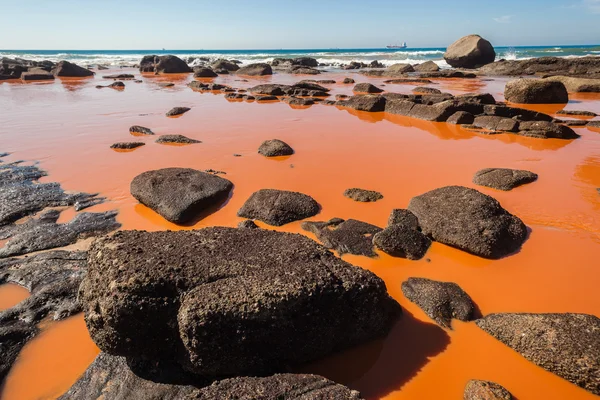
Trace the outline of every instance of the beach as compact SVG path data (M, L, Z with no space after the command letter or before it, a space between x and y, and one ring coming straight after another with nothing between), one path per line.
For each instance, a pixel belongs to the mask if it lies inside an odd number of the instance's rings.
M386 68L401 61L415 64L434 59L442 68L443 49L419 49L405 55L385 51L333 54L292 52L292 56L310 56L332 66L320 66L318 75L297 75L278 70L266 76L243 76L233 73L210 78L194 78L191 73L149 74L124 64L139 64L141 56L114 55L119 65L79 54L81 65L93 64L94 77L28 82L12 79L0 81L0 138L3 164L24 160L23 165L36 165L48 174L38 182L58 182L65 191L97 193L107 200L84 211L97 213L116 210L120 230L179 231L219 226L236 227L243 219L236 213L253 193L265 188L299 192L313 197L320 207L317 215L276 227L255 220L262 229L301 234L319 242L315 234L302 228L302 222L353 219L386 228L391 210L407 208L412 198L441 187L457 185L475 189L498 200L502 207L520 218L527 227L527 238L517 251L492 260L434 241L422 259L410 260L376 251L376 257L345 254L341 259L374 273L385 282L388 294L402 307L402 315L385 337L370 341L306 364L292 366L288 372L317 374L358 391L367 399L461 398L467 380L482 379L500 383L518 399L593 399L596 395L538 366L470 322L453 320L451 329L443 329L403 294L401 284L411 276L456 283L474 300L479 317L497 313L582 313L600 316L600 298L594 294L600 282L596 269L600 238L600 128L571 126L579 138L572 140L531 137L514 134L488 134L456 124L431 121L385 112L360 111L342 104L291 105L279 100L262 102L228 98L222 92L191 90L189 82L214 83L248 91L260 84L292 85L304 79L329 80L327 100L339 95L353 96L354 84L342 84L345 78L372 84L388 93L411 94L416 86L427 86L455 96L471 93L490 93L497 102L504 102L504 86L516 77L479 75L473 78L429 77L430 83L385 83L391 77L363 74L358 70L343 70L338 62L380 60ZM1 399L21 399L58 398L76 382L101 351L91 339L81 312L60 321L43 320L39 334L25 345L1 387ZM174 224L134 198L129 190L133 178L146 171L174 167L210 170L233 183L233 190L221 204L201 219L188 224ZM600 93L569 92L569 104L518 104L522 108L563 120L598 121L598 117L576 117L557 114L562 110L583 110L600 114ZM474 173L485 168L509 168L535 172L538 180L506 192L472 183ZM28 294L12 282L0 285L0 306L5 310L25 299ZM263 140L280 139L294 148L290 156L265 157L256 152ZM380 192L384 198L375 202L356 202L342 195L347 188L361 188ZM176 133L202 142L188 145L158 144L157 136ZM102 76L129 73L138 81L124 80L124 90L97 87L115 82ZM286 53L247 53L242 66L252 62L267 62ZM67 223L80 213L72 207L60 207L59 223ZM136 141L145 145L128 151L110 149L114 143ZM68 250L86 250L93 238L86 238L64 248ZM187 107L191 110L174 119L164 116L172 107ZM130 126L149 127L156 135L133 135ZM215 53L209 57L239 58L240 54ZM584 55L591 55L599 48L591 46ZM200 51L185 57L203 57ZM109 69L98 71L100 62Z

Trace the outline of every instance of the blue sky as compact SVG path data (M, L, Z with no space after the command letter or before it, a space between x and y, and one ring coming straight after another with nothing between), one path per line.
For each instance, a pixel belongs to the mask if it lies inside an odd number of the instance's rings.
M227 0L223 1L187 0L168 1L146 0L30 0L26 1L0 0L0 48L7 49L213 49L344 48L380 47L406 40L410 47L444 47L463 35L477 32L497 46L592 44L600 44L600 0L453 0L406 1L402 0L344 0L301 0Z

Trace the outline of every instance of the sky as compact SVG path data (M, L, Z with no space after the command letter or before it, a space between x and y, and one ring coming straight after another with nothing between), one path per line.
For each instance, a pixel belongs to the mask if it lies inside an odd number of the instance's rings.
M89 50L169 49L173 50L248 49L375 48L406 41L410 47L445 47L462 36L473 33L480 34L497 46L600 44L600 0L430 0L426 1L382 0L373 1L365 0L224 0L178 0L169 2L165 0L30 0L26 1L0 0L0 49L44 50L49 49Z

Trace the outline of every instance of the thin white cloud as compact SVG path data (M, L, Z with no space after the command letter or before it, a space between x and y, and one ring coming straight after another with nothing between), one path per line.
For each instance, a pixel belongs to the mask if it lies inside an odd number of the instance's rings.
M505 15L507 16L503 16L494 18L492 19L498 23L501 23L506 24L511 23L512 16L510 15ZM591 1L596 1L594 0L593 0ZM600 4L600 2L597 3Z
M583 0L583 5L592 13L596 14L600 14L600 0Z

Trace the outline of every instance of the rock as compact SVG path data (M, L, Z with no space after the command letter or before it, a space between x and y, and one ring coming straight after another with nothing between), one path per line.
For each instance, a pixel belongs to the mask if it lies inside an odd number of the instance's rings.
M600 121L591 121L587 123L587 127L590 128L600 128Z
M393 79L385 80L384 83L389 84L430 84L434 83L432 81L428 79L416 78L397 78Z
M288 98L283 99L283 101L291 106L309 106L315 104L315 100L308 98L286 97Z
M439 66L434 62L430 60L420 64L414 66L414 70L417 72L435 72L439 71Z
M60 61L52 71L53 75L59 77L87 77L92 76L95 74L87 69L74 64L67 61Z
M358 202L375 202L379 200L383 199L383 195L381 193L374 191L357 188L351 188L344 191L344 196Z
M130 79L134 79L135 77L134 75L130 74L114 74L110 75L106 75L102 76L102 78L107 79L119 79L123 80Z
M383 112L386 108L386 101L385 97L377 95L355 95L345 100L336 102L339 106L350 108L358 111L375 112Z
M491 314L476 321L477 326L520 354L528 360L545 369L595 394L600 396L600 319L594 315L565 313L563 314Z
M237 214L240 217L259 220L273 226L281 226L291 222L311 217L319 213L320 207L318 203L311 197L302 193L272 189L261 189L250 196L240 209Z
M343 82L341 83L346 84L354 84L355 82L355 80L351 78L344 78Z
M217 70L224 70L232 72L239 70L241 68L235 63L227 60L221 59L220 59L211 64L211 68L216 71Z
M397 63L390 66L386 69L387 74L388 73L397 74L402 74L406 73L415 72L415 70L412 65L408 64Z
M569 98L568 93L564 85L560 82L529 79L520 79L509 81L506 85L504 93L506 100L514 103L535 104L554 104L567 103Z
M511 118L500 117L496 116L478 116L474 118L473 124L475 127L485 129L489 131L496 132L511 132L515 133L519 131L519 127L520 125L518 121Z
M519 124L519 135L540 138L546 138L567 139L576 139L581 137L570 128L566 126L552 123L553 122L541 121L526 121ZM587 124L590 126L591 122Z
M110 146L110 148L115 149L129 150L137 148L145 145L145 143L141 142L118 142Z
M499 116L507 118L513 118L520 121L552 121L553 119L551 116L538 112L520 108L515 107L511 107L500 105L485 105L483 110L486 115L495 116Z
M450 124L455 124L460 125L467 124L473 124L475 119L475 117L471 113L463 111L458 111L455 113L451 115L446 122Z
M353 89L353 92L366 93L380 93L384 91L384 90L377 87L369 83L359 83L358 85L357 83Z
M557 112L557 115L575 116L578 117L596 117L597 115L596 113L589 111L566 110L565 110L561 110Z
M464 400L512 400L513 398L510 392L500 385L494 382L479 380L471 380L468 381L464 391Z
M408 116L428 121L439 122L444 122L458 110L455 101L449 100L431 105L421 104L415 104L410 110Z
M32 324L21 321L15 321L11 323L4 323L0 325L0 349L2 352L2 357L0 357L0 380L4 380L18 356L21 350L25 345L37 332L37 328Z
M170 82L162 82L158 83L158 86L161 87L173 87L175 86L174 83Z
M140 126L135 125L130 127L129 131L132 133L143 135L154 135L154 133L151 129L141 126Z
M258 229L260 227L252 220L243 220L245 221L241 221L238 225L238 228L254 229Z
M492 94L488 93L466 93L468 94L457 95L455 98L457 101L478 104L495 105L496 101Z
M51 80L55 80L54 75L50 73L43 70L37 70L33 69L35 70L30 70L27 72L23 72L20 77L22 81L30 81Z
M109 68L103 65L98 65L97 68L99 70L108 70Z
M272 139L263 142L258 149L258 153L266 157L287 156L294 154L294 150L286 143L280 140L276 139Z
M370 68L385 68L385 65L377 60L373 60L369 65Z
M163 169L144 172L133 179L130 186L131 193L136 200L155 211L169 221L178 224L184 224L195 220L203 212L221 204L228 196L233 187L232 183L226 179L217 176L192 169L184 168L167 168Z
M529 171L500 168L487 168L477 172L473 178L473 183L479 185L505 191L509 191L519 186L536 181L539 175Z
M416 216L410 211L405 209L393 209L388 220L388 227L396 224L400 224L414 230L418 230L420 229L418 220Z
M295 65L297 66L293 66L287 70L288 73L293 74L316 75L322 73L318 70L313 68L301 66Z
M588 125L588 121L582 120L570 120L561 122L563 124L570 127L572 126L579 127Z
M263 95L281 96L287 94L292 87L287 85L273 84L262 84L249 88L248 91L254 94Z
M188 107L174 107L166 113L166 115L167 117L178 116L183 114L192 109Z
M420 86L419 87L415 87L412 91L415 93L426 94L441 94L442 92L438 89Z
M163 74L164 73L189 73L194 71L181 59L173 55L155 56L157 55L149 55L143 57L140 63L140 72L145 73Z
M554 57L540 57L526 60L499 61L483 66L478 72L485 75L496 75L517 76L538 74L566 76L587 78L600 76L600 57L580 57L576 58Z
M347 70L353 70L362 68L367 66L366 64L359 62L353 61L348 64L342 67L342 69Z
M167 135L160 135L156 141L156 143L163 144L191 144L202 143L201 141L189 138L183 135L173 134Z
M406 258L410 260L418 260L423 258L431 244L431 240L419 231L413 228L409 225L405 225L401 223L397 223L387 227L373 236L373 242L376 247L386 253L392 256Z
M266 102L271 101L279 101L279 100L276 96L272 96L266 95L268 96L257 96L255 97L256 101Z
M507 256L519 249L527 237L527 228L520 219L503 209L497 200L476 190L459 186L447 186L426 193L411 199L408 209L417 216L422 232L434 240L447 245L452 246L484 258L495 259Z
M335 218L324 222L303 222L301 228L316 235L317 239L322 242L325 247L338 251L340 255L348 253L356 255L362 255L372 257L376 256L373 245L373 236L382 230L381 228L364 222L352 219L346 220Z
M414 278L412 277L402 283L402 291L406 298L417 305L431 318L439 325L445 328L451 329L451 320L456 319L467 322L472 319L475 311L475 307L471 299L457 284L450 282L444 282L436 281L424 278Z
M212 69L204 67L197 67L195 68L194 69L194 77L197 78L211 78L216 77L219 75L212 70Z
M265 63L254 63L256 64L251 64L241 67L236 73L239 75L255 76L259 76L272 75L272 69L270 65Z
M150 364L170 361L195 374L206 376L247 375L264 374L309 362L387 334L399 315L400 307L387 293L384 282L374 274L345 262L311 240L301 235L261 229L244 229L212 227L194 231L162 231L156 232L122 231L94 242L89 252L88 271L80 289L80 298L91 337L104 352L133 359L144 359Z
M97 85L96 88L99 89L106 88L110 88L118 90L122 90L125 88L125 84L122 82L118 81L108 85Z
M593 79L579 78L563 76L551 76L553 77L544 78L544 80L551 81L559 82L563 84L566 88L568 92L589 92L600 93L600 79Z
M291 86L294 88L297 88L311 90L322 92L328 92L331 90L327 88L320 85L315 82L306 80L303 80Z
M490 42L477 35L470 35L462 38L452 44L448 47L444 57L447 63L456 68L473 68L494 62L496 55L495 51Z

